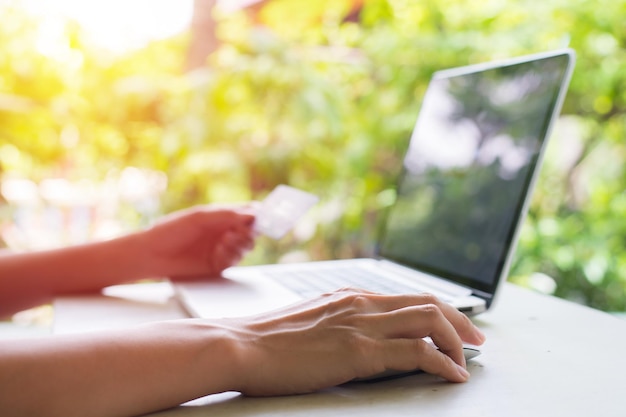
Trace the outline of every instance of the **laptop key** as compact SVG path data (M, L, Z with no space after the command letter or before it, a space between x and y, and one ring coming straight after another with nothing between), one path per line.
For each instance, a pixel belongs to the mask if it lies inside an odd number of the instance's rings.
M283 271L270 273L269 276L292 291L304 297L308 297L318 295L347 287L353 287L384 294L413 294L425 292L414 287L397 282L392 282L387 278L368 270L357 268L327 268L329 269L315 270Z

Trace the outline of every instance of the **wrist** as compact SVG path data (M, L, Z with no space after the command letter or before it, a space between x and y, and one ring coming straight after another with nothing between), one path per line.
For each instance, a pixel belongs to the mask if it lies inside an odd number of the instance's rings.
M158 267L153 255L150 250L148 229L131 233L119 238L120 243L119 248L122 253L117 254L124 259L131 271L136 275L135 279L152 278L160 278L162 274Z
M84 285L102 288L107 286L126 283L150 277L147 257L139 232L108 240L67 248L67 256L65 256L67 262L73 262L77 274L88 279L82 281ZM68 285L76 285L72 280L66 280Z
M241 336L233 326L218 322L212 322L202 319L192 320L195 333L201 335L202 353L198 368L202 371L200 377L205 384L205 395L230 391L240 391L249 369L245 370L245 352Z
M273 373L269 368L272 367L272 361L267 358L263 349L268 347L253 326L251 326L244 320L233 318L231 319L222 319L226 323L222 327L224 330L223 339L225 352L223 357L227 359L227 368L228 378L225 378L228 384L227 390L245 393L255 392L255 387L264 376Z

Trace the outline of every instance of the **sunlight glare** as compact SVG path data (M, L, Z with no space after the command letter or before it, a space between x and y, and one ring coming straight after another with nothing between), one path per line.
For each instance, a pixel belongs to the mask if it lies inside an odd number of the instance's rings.
M152 40L162 39L179 33L187 29L191 19L193 8L193 0L118 0L96 1L68 0L21 0L21 4L26 10L47 20L56 21L69 18L75 20L84 28L92 42L99 46L115 52L124 52L142 47Z

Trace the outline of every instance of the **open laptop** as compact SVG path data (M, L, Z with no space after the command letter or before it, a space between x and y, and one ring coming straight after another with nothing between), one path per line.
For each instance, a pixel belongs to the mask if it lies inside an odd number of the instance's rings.
M565 49L506 60L439 71L434 74L426 92L408 147L397 185L396 200L387 213L375 259L349 259L314 262L233 267L226 270L223 279L174 285L180 300L192 315L202 317L243 316L279 307L301 299L348 286L384 293L434 293L470 316L488 310L494 300L499 284L506 279L520 229L550 131L559 113L574 65L574 51Z

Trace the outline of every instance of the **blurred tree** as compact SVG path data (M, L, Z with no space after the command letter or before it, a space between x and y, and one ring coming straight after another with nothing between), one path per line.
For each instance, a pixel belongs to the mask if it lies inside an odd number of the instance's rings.
M288 0L272 0L254 14L224 13L215 15L219 45L191 60L193 36L187 34L154 43L133 53L115 56L92 46L80 27L69 22L58 36L45 42L41 23L12 2L0 5L0 47L0 171L4 177L19 176L39 181L48 177L104 179L128 166L159 170L168 175L168 187L161 203L165 212L192 204L260 198L281 181L308 189L323 197L315 212L295 232L279 242L262 242L246 262L268 262L295 255L318 259L371 254L380 214L394 199L393 183L430 75L438 69L568 46L577 50L578 63L563 110L563 117L554 131L511 273L512 281L549 290L552 284L557 295L607 310L626 310L626 241L626 168L626 95L625 90L626 0L549 0L542 2L436 0L375 0L302 3ZM181 75L184 65L196 70ZM196 2L198 8L211 2Z
M190 30L190 40L186 63L186 69L191 70L205 66L207 57L219 47L219 43L216 32L217 24L214 14L217 0L194 0L193 5L193 13Z

